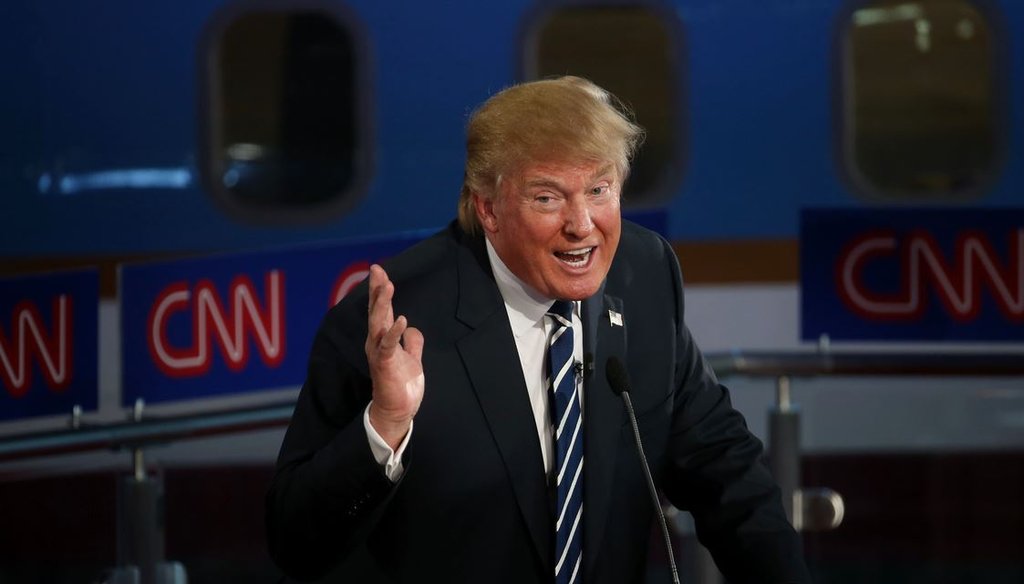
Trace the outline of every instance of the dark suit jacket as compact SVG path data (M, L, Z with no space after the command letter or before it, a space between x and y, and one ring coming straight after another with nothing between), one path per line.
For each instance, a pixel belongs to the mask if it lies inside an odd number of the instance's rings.
M506 311L490 269L482 238L467 236L455 224L384 265L395 284L394 310L424 332L425 394L404 459L405 474L392 486L372 457L361 419L372 393L364 351L368 294L365 284L328 313L314 342L306 381L282 447L267 509L269 548L279 567L296 579L318 579L336 566L337 582L552 582L554 560L553 519L537 433ZM632 395L654 479L673 504L694 514L699 535L731 582L808 582L798 538L786 521L775 485L758 460L762 450L698 351L683 321L683 288L675 256L663 238L624 221L620 245L602 291L583 303L585 351L597 365L585 380L584 575L586 583L642 582L650 541L652 508L622 403L609 388L603 370L609 355L623 357L632 379ZM609 321L609 310L622 314L622 327Z

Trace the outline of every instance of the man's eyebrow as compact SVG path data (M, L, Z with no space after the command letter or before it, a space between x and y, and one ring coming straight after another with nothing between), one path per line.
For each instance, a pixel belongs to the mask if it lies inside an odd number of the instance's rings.
M556 179L544 176L530 178L525 181L525 187L548 187L558 189L562 188L562 183ZM592 174L590 180L595 181L601 179L614 172L614 164L608 164L602 167Z
M561 188L562 184L553 178L543 177L538 177L536 178L527 179L525 183L527 187L542 187Z
M603 178L605 175L612 174L614 170L614 164L609 163L599 169L594 173L593 178L595 180L599 178Z

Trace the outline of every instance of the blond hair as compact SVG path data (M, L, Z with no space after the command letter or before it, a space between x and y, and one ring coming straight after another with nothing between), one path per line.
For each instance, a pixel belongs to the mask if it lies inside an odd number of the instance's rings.
M487 198L495 196L503 176L525 163L545 161L574 161L611 162L615 167L622 182L628 175L630 161L643 138L643 129L631 121L631 114L613 95L586 79L569 76L514 85L492 96L471 115L467 128L467 155L464 179L458 207L458 220L464 231L478 234L480 227L473 200L474 193Z

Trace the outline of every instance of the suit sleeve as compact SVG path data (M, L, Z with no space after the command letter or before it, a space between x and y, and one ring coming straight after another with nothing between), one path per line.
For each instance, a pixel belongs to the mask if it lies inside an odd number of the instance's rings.
M324 322L316 336L311 350L306 381L301 391L277 461L275 476L265 501L269 551L278 566L291 577L301 580L320 578L346 557L357 544L364 540L396 486L389 481L373 456L361 417L372 393L359 336L365 337L365 321L360 327L357 310L348 312L354 316L346 321L336 307Z
M668 448L663 471L665 492L672 504L693 514L699 540L710 550L720 570L732 584L810 583L800 540L786 518L778 488L761 460L763 445L747 428L743 416L732 407L727 388L720 384L699 350L683 320L683 292L681 275L674 254L669 250L671 279L677 301L675 317L676 336L675 391Z

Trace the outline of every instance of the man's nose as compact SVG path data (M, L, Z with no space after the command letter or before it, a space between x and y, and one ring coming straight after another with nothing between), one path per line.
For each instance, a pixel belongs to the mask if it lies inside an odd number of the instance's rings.
M565 224L564 228L566 233L579 237L586 237L594 228L594 224L591 217L591 210L585 202L572 202L567 206L566 211Z

